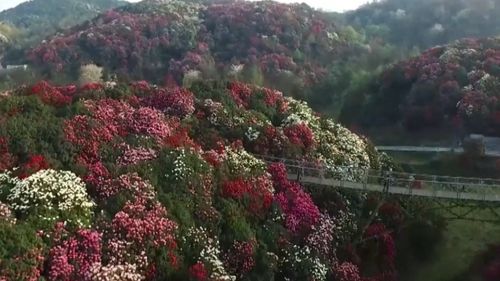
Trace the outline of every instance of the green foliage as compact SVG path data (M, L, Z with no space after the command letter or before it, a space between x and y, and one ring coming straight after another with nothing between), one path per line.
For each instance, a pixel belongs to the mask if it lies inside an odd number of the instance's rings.
M193 216L195 208L193 197L183 194L175 193L160 193L158 197L160 202L169 210L169 215L177 222L184 227L194 226L194 220Z
M255 237L255 233L251 226L247 221L245 217L246 212L242 206L232 200L221 199L219 203L221 206L222 221L221 236L221 242L226 242L230 244L231 241L248 241Z
M189 90L193 92L197 98L201 100L206 99L211 99L215 101L220 102L227 106L229 110L237 107L233 99L227 94L226 90L227 81L210 80L205 81L197 81L192 84Z
M10 280L22 280L22 276L27 276L37 265L37 257L39 250L43 248L42 240L35 234L36 229L27 223L12 225L4 222L0 222L0 271L3 276L12 277Z
M42 241L33 233L36 231L27 224L21 224L13 225L6 223L2 221L0 224L0 254L1 260L8 260L16 257L21 256L31 250L42 245Z
M244 66L243 73L241 74L242 78L242 82L243 81L257 85L262 86L264 85L264 76L260 68L256 65L254 65Z
M10 150L22 157L26 157L30 154L43 154L50 158L57 167L61 163L68 163L73 159L70 153L69 144L65 142L63 134L63 126L62 119L57 116L57 110L49 106L45 105L35 96L13 96L13 97L0 103L0 114L7 114L12 111L16 113L6 120L0 130L0 135L8 137Z
M247 280L256 281L260 281L275 280L275 274L277 270L278 261L275 257L277 256L270 256L267 245L261 244L257 247L255 255L255 261L256 263L254 268L248 275Z
M365 38L363 38L363 35L357 32L352 26L348 25L349 26L344 27L340 32L347 41L353 43L360 43L364 42Z

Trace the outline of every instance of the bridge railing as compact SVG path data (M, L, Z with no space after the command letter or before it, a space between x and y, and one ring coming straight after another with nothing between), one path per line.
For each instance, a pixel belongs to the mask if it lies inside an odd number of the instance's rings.
M267 156L257 156L267 162L282 162L286 167L288 174L292 176L297 175L297 179L306 178L313 178L322 182L330 182L331 184L354 183L360 184L365 188L382 191L384 188L388 188L394 192L408 194L426 194L426 196L447 197L456 196L458 198L465 196L479 200L500 196L500 180L492 179L440 176L435 175L417 174L398 172L391 172L369 169L357 169L358 179L350 179L340 178L329 171L324 163L318 162L305 161ZM341 169L343 168L352 170L357 168L349 167L336 167Z

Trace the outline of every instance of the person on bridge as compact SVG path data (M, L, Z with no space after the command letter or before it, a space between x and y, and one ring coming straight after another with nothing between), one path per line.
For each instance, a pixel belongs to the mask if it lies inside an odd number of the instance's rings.
M383 193L388 193L389 191L389 186L391 181L392 175L392 168L389 168L389 170L384 172L384 184Z
M408 187L411 191L414 187L415 183L415 177L412 173L409 177L408 186Z

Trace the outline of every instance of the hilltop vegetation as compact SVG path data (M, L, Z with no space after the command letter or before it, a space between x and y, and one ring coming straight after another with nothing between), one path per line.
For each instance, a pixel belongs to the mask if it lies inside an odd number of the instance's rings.
M488 37L500 34L500 20L498 16L500 12L500 0L476 0L472 1L466 0L422 0L418 1L408 0L384 0L365 5L356 10L345 14L346 23L352 25L363 33L369 38L378 38L400 47L426 49L436 45L445 44L455 40L470 37Z
M61 30L66 29L90 19L105 11L119 6L125 4L125 1L115 0L33 0L22 3L14 8L0 12L0 21L15 27L25 33L23 36L24 40L34 42L54 33Z
M300 92L307 85L317 82L326 76L328 67L336 57L345 42L339 30L325 14L314 10L306 5L288 5L270 1L260 2L232 1L221 4L205 4L176 1L162 3L146 2L130 5L101 15L89 23L78 26L34 48L30 54L30 62L54 75L74 71L82 64L93 63L104 67L107 72L123 78L144 79L159 83L173 80L180 84L198 78L215 78L228 77L261 85L272 85L288 92Z
M424 128L446 126L458 121L464 124L469 132L496 135L500 134L499 127L500 117L498 98L500 83L500 41L497 37L488 39L465 39L445 46L432 48L426 51L420 56L398 63L384 73L380 79L380 87L373 93L366 96L366 102L362 115L362 123L368 126L377 125L390 125L401 123L411 130Z

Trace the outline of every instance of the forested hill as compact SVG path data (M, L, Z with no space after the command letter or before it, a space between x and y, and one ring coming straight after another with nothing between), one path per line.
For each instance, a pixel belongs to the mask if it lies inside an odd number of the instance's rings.
M46 36L58 30L68 28L87 20L91 19L104 11L117 7L126 3L120 0L31 0L23 3L13 8L0 12L0 20L21 29L26 31L33 41L33 36L38 39L43 36Z
M447 125L454 117L456 122L461 121L470 132L483 133L491 135L500 135L500 105L499 101L500 79L500 38L468 39L458 41L451 44L432 48L424 52L419 56L399 63L388 70L380 77L380 86L375 93L368 96L366 105L362 111L364 115L364 123L370 125L388 125L401 122L410 130Z
M396 45L410 47L417 46L421 49L429 48L439 44L443 44L466 37L486 37L500 34L500 0L418 0L387 0L366 5L345 15L347 23L354 26L358 29L364 29L369 37L380 37Z
M339 56L338 52L343 43L342 35L327 14L315 10L306 5L289 5L270 1L260 2L232 1L222 4L201 4L192 2L176 1L163 2L153 1L146 1L141 3L130 5L102 14L91 22L74 28L34 48L30 53L31 63L45 68L52 72L61 73L61 70L73 70L82 64L93 63L103 66L108 71L136 79L144 79L156 82L163 82L167 75L178 82L195 77L210 78L229 77L263 85L268 81L273 81L275 87L280 84L301 86L313 83L326 76L330 64Z

